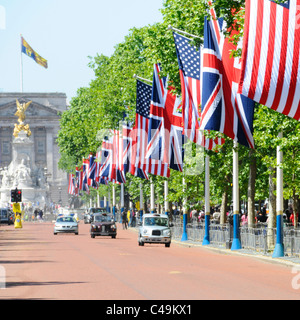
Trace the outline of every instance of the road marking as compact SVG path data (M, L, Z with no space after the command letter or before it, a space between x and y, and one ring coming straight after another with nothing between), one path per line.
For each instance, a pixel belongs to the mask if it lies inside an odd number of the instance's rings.
M173 271L169 272L169 274L181 274L183 272L177 271Z

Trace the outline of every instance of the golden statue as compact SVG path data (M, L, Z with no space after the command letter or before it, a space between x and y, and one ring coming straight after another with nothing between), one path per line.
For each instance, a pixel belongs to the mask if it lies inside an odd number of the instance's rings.
M20 132L23 131L25 131L26 132L28 137L31 136L31 132L28 123L26 126L24 122L26 118L25 113L27 109L32 102L33 101L31 101L27 103L20 104L18 100L16 100L17 108L17 112L14 114L19 117L18 120L19 124L15 124L14 134L12 134L16 137L18 137Z

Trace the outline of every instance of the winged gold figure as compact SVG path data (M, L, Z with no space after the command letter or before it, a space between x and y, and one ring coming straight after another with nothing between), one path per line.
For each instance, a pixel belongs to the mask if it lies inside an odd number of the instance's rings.
M26 132L28 137L31 136L31 132L28 123L26 126L24 122L26 118L26 117L25 113L32 101L30 101L26 103L22 103L22 104L17 100L16 99L17 111L14 115L18 116L18 120L19 124L15 124L14 134L12 134L16 137L18 137L20 132L23 131L25 131Z

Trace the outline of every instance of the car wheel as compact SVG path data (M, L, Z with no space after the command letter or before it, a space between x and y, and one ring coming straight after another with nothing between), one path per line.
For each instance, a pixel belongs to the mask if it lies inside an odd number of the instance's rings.
M112 238L115 239L116 237L116 235L112 235Z
M170 244L172 243L165 243L165 247L170 247Z
M94 239L95 237L96 236L92 234L91 237L92 238Z
M57 235L57 233L54 233L54 235Z
M144 246L144 242L140 241L139 242L139 246Z
M75 231L75 235L78 235L80 233L76 232Z

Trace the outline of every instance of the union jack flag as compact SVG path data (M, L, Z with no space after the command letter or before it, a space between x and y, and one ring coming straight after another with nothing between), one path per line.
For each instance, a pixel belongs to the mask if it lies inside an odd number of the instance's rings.
M78 196L80 190L82 190L83 178L83 173L82 168L83 170L82 166L80 167L76 167L75 182L75 191Z
M181 107L182 107L181 100L169 91L166 86L166 79L161 79L159 74L160 70L160 66L156 64L154 68L152 95L150 110L149 135L148 140L147 153L146 157L162 161L164 163L169 164L170 168L182 172L183 168L183 158L184 154L183 145L183 137L182 133L183 129Z
M210 11L211 16L211 20L205 19L204 30L204 43L202 63L202 111L200 125L200 129L218 131L222 133L241 144L254 149L253 128L254 102L238 93L238 86L241 69L239 59L230 56L231 52L237 48L224 34L222 30L225 26L223 19L217 19L214 9L212 7Z
M268 0L253 0L251 1L246 1L246 6L245 23L242 58L242 69L239 90L241 93L257 102L285 115L300 121L300 82L299 77L300 55L300 23L299 19L300 11L300 0L293 0L286 4L277 4Z
M199 130L200 126L200 118L201 112L200 108L201 98L201 86L200 82L201 72L201 47L197 48L191 44L192 40L173 31L178 61L181 82L182 102L183 133L189 140L190 140L200 145L209 150L214 150L218 145L222 145L226 142L224 138L209 139L205 136L204 132Z
M125 121L123 121L121 142L122 146L121 145L120 149L123 150L122 157L121 169L125 174L130 171L130 162L132 154L132 127Z
M136 120L135 125L133 129L132 136L132 151L131 168L130 173L141 178L145 179L149 179L148 173L161 176L168 177L170 176L170 172L168 164L165 164L158 160L155 160L150 158L146 158L147 147L148 143L149 125L150 105L151 101L152 87L149 85L137 80L137 88L136 111Z
M99 172L100 177L111 182L116 183L126 183L126 178L123 170L121 165L123 152L120 151L120 134L118 130L110 130L110 136L105 138L102 144L102 155L100 173Z
M110 183L102 177L100 175L100 170L102 167L101 161L102 159L102 150L103 149L99 148L96 154L96 157L95 161L96 165L95 170L95 182L98 188L100 183L101 184L107 185Z
M88 159L89 163L88 170L88 185L94 188L98 187L97 186L96 179L96 174L95 176L97 164L96 160L96 156L95 156L92 154L90 154Z

